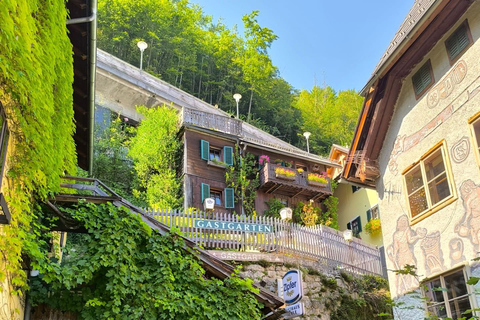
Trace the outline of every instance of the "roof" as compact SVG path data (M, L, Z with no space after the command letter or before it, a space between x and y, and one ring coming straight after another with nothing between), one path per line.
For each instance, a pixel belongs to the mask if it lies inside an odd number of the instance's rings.
M95 74L96 23L96 0L69 0L66 5L70 15L70 20L67 21L67 27L69 32L69 36L73 46L73 56L74 78L73 87L74 91L73 98L74 117L76 128L74 139L76 147L78 165L83 169L88 171L91 167L93 144L94 84Z
M360 91L364 94L366 89L368 89L375 78L380 75L379 72L382 67L396 54L409 38L412 31L422 20L433 6L437 0L415 0L414 4L410 10L384 53L375 67L365 87Z
M128 63L104 51L97 49L97 68L103 72L104 71L143 90L160 98L167 103L173 103L174 107L180 108L184 108L222 117L227 120L233 118L230 114L156 77L151 75ZM238 132L234 135L241 141L245 143L269 149L283 154L287 153L295 157L300 158L329 166L340 167L336 162L314 154L309 153L290 144L242 120L234 119L240 123ZM203 126L202 128L211 130L211 126ZM197 124L192 125L202 127Z
M410 74L417 64L421 62L443 36L463 15L473 2L469 0L417 0L399 29L386 52L377 65L371 78L361 93L366 96L355 131L343 176L351 182L362 184L367 187L375 187L375 181L380 175L378 164L378 158L390 124L398 97L403 84L403 79Z

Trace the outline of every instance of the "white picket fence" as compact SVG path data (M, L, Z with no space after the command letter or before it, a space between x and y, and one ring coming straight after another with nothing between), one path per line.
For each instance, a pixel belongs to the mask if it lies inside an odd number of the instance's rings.
M242 216L224 213L215 213L193 212L174 210L158 210L146 209L145 213L166 225L177 228L186 237L206 249L216 249L281 253L290 256L310 260L314 260L324 264L355 273L382 275L382 267L379 249L356 238L349 242L345 241L341 232L325 226L319 225L312 227L306 227L293 223L289 223L275 218L260 216L254 217Z

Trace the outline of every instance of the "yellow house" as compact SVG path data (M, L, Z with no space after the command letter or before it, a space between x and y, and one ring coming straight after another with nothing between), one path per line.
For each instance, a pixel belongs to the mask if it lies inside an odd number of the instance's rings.
M378 200L377 191L371 188L362 187L340 178L342 170L337 168L331 168L327 174L337 180L338 185L333 195L339 199L337 210L339 230L342 231L348 229L352 230L353 234L359 237L366 242L381 247L383 243L381 231L373 234L367 232L365 226L371 219L380 219L380 213L378 207ZM345 164L348 153L348 148L333 144L330 152L329 159L336 161L342 165L342 168Z

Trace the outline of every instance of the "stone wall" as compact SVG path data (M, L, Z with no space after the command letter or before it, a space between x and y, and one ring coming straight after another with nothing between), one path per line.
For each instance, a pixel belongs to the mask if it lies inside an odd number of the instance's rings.
M313 269L300 267L303 279L304 296L302 300L305 308L305 315L298 319L319 320L338 320L343 319L370 320L377 319L377 315L382 312L392 312L385 304L389 295L387 289L388 285L385 279L377 277L357 277L338 271L333 271L329 274L321 273ZM241 269L240 275L253 280L255 284L277 294L277 279L281 279L288 270L298 269L298 266L286 264L275 264L262 262L258 264L244 264Z

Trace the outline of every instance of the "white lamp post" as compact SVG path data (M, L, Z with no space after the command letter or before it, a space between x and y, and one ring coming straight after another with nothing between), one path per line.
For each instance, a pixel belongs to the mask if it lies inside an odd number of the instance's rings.
M239 119L239 101L242 97L241 94L237 93L236 92L233 96L233 98L234 98L236 102L237 112L237 119Z
M309 138L311 134L310 132L304 132L303 135L305 136L307 144L307 151L309 154Z
M143 54L144 50L148 47L148 45L147 43L143 41L139 41L137 44L137 45L141 52L140 63L140 70L142 70Z

